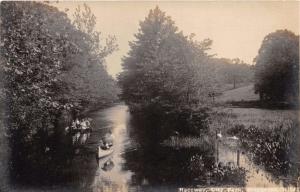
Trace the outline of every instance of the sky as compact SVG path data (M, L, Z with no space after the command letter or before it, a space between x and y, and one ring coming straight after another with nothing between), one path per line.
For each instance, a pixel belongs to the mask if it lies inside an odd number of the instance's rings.
M279 29L287 29L299 35L299 14L300 2L292 1L277 1L273 2L251 1L183 1L178 2L160 1L107 1L103 2L97 1L87 1L83 2L75 1L65 1L52 4L63 11L67 8L69 9L68 14L70 18L76 7L85 3L90 7L97 19L96 30L102 32L102 39L109 35L114 35L117 39L119 50L115 52L107 58L106 63L108 72L114 77L122 71L121 63L123 58L129 50L128 42L134 40L134 34L138 32L139 22L144 20L150 10L157 6L175 21L175 25L186 35L193 33L197 36L194 38L200 41L206 38L212 39L213 43L210 52L218 57L232 58L239 58L249 64L253 64L253 60L256 56L261 45L262 40L266 35Z

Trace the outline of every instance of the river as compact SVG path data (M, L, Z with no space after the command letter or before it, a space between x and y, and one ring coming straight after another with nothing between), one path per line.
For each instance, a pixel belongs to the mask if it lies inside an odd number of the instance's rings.
M126 105L119 104L109 108L90 113L88 116L93 119L91 125L93 130L85 145L80 148L78 155L74 159L72 173L66 182L61 185L53 186L49 189L42 187L43 191L72 191L113 192L142 191L177 191L181 187L195 187L210 186L219 182L204 171L209 170L214 163L215 157L211 157L209 152L196 149L175 150L166 148L159 148L155 145L150 145L146 148L141 145L143 138L138 139L132 130L138 124L133 124L131 116ZM258 191L254 187L274 189L277 191L287 191L289 188L284 186L282 181L273 178L271 174L266 172L263 167L255 165L241 149L229 147L225 144L219 143L217 148L218 162L225 164L231 163L235 167L239 167L245 169L246 177L232 178L243 180L236 185L221 177L220 181L221 186L240 187L246 187L247 191ZM95 156L96 150L102 136L110 131L114 137L114 152L110 155L101 159L97 162ZM189 163L194 157L198 157L201 154L200 162L204 162L203 169L194 169ZM21 190L16 188L15 191L40 191L29 188L24 188ZM290 188L292 192L295 188ZM199 162L197 165L201 167Z

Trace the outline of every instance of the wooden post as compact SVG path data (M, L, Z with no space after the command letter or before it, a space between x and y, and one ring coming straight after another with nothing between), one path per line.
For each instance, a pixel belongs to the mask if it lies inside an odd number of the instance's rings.
M219 141L217 139L217 163L219 163Z
M216 151L217 149L216 153L217 151L216 156L216 162L218 166L219 160L219 148L218 150L219 147L218 142L219 144L217 133L217 129L216 132Z
M238 148L237 153L237 165L239 168L240 164L240 150Z

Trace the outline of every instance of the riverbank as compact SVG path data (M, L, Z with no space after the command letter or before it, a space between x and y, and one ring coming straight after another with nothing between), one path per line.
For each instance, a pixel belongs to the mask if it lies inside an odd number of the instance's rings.
M262 166L272 177L282 181L286 185L296 186L300 166L299 165L300 160L299 156L300 152L299 137L299 112L297 108L294 108L286 104L276 104L266 103L256 100L255 97L249 96L244 98L240 96L247 95L248 90L252 90L250 86L245 88L240 88L224 94L227 95L217 107L213 109L212 122L210 125L210 130L217 130L225 137L237 137L241 143L241 149L245 151L249 157L250 161L254 161L257 166Z
M194 137L174 136L164 142L165 145L174 148L188 151L194 148L205 149L210 147L215 150L214 155L217 162L216 163L226 167L226 165L234 166L240 168L239 175L235 175L236 178L242 178L244 171L247 179L242 186L249 188L258 187L275 187L282 191L293 191L297 185L297 177L298 179L300 145L299 144L299 133L296 133L298 126L298 110L268 110L264 109L226 108L220 108L214 115L213 120L210 125L210 129L212 133L210 137L205 138L201 137ZM235 168L230 170L225 175L231 173L237 173Z

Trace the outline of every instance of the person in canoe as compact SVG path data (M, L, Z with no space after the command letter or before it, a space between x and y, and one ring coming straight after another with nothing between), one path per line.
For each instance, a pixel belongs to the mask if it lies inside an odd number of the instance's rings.
M101 140L100 143L99 147L103 150L107 150L111 148L112 147L112 143L104 140Z
M109 145L110 148L113 144L114 137L113 136L111 131L108 131L108 133L106 133L103 139L103 141L104 143Z
M113 149L113 139L112 137L108 137L108 135L104 135L106 136L102 139L101 139L98 147L96 156L97 162L102 158L112 154L114 150Z

